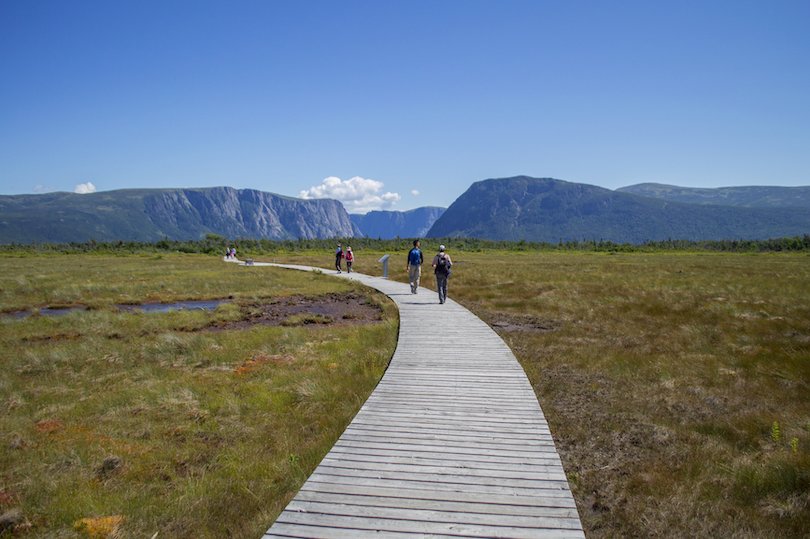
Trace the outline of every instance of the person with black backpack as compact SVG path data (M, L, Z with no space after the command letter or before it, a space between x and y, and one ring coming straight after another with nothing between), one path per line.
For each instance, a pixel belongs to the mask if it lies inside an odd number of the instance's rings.
M420 240L417 239L413 241L413 248L409 251L407 259L406 270L409 275L409 280L412 294L416 294L420 283L421 271L421 266L423 262L423 255L420 246Z
M451 272L452 261L445 251L446 251L445 245L440 245L439 252L434 258L432 264L436 278L440 305L444 304L447 297L447 282Z

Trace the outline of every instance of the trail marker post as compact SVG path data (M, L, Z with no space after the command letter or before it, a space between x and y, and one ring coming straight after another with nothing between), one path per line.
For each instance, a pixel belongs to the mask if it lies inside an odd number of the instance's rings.
M387 279L388 277L388 261L391 255L385 254L377 261L383 264L383 278Z

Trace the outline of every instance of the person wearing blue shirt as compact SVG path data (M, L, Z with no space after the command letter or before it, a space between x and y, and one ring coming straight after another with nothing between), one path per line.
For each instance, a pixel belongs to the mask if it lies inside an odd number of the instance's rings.
M407 259L406 271L408 272L411 289L411 294L416 294L419 286L421 274L421 266L423 262L423 255L420 246L420 240L413 240L413 248L409 251Z

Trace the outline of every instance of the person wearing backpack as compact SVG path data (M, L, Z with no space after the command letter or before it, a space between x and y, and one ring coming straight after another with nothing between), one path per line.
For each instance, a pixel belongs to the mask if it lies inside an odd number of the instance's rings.
M420 242L418 239L413 241L413 248L409 251L407 259L406 270L408 272L411 289L411 294L416 294L420 283L421 271L421 266L423 262L423 255L420 246Z
M434 258L432 264L436 278L440 305L444 304L447 297L447 282L451 272L452 261L445 251L446 249L444 245L440 245L439 252Z

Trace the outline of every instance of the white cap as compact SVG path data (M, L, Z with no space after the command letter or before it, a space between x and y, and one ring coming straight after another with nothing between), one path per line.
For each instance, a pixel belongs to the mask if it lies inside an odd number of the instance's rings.
M445 249L446 249L444 245L440 245L439 247L439 251L445 251Z

